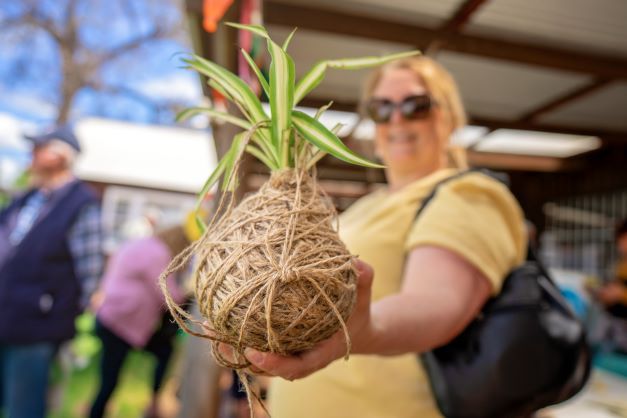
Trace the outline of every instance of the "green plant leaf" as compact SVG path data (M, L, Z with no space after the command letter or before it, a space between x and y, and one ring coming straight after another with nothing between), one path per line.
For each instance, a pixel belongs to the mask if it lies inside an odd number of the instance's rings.
M270 92L269 97L272 116L272 123L271 127L272 141L275 147L279 149L280 163L282 168L289 166L289 136L291 124L291 112L293 107L294 89L295 70L293 61L279 45L268 39L268 47L272 60L270 67Z
M212 186L216 184L220 177L224 172L227 166L227 162L225 158L222 158L218 163L216 167L209 177L208 177L199 193L196 204L194 210L196 222L199 227L203 233L206 229L206 224L202 220L199 215L200 208L207 194Z
M263 151L256 147L251 145L246 146L246 151L257 158L269 168L271 169L269 170L274 170L278 169L278 164L270 160Z
M210 78L208 84L215 89L227 99L235 103L245 117L253 123L258 123L264 120L269 120L261 105L259 100L252 91L248 85L232 73L215 64L195 55L196 61L189 60L185 60L191 67ZM268 154L278 161L278 151L274 149L270 146L271 138L269 129L266 128L256 129L255 136L259 143L264 143L264 148L268 148Z
M298 28L294 28L290 34L288 36L284 42L282 46L283 50L286 51L287 51L289 45L297 29Z
M247 121L236 117L230 114L223 112L216 111L211 108L203 107L193 107L184 110L177 114L176 119L177 122L187 119L195 115L200 114L206 114L212 117L232 124L240 127L244 129L250 129L252 125Z
M226 190L231 191L235 189L237 185L236 183L237 177L236 168L237 170L237 163L246 145L242 145L247 134L249 139L253 132L245 131L247 132L240 132L234 136L228 152L223 158L226 162L226 169L222 184L222 190Z
M194 215L194 219L197 226L201 232L201 236L202 234L203 236L207 229L207 226L201 217L198 211L199 210L197 210Z
M318 109L314 117L317 120L321 117L324 112L325 112L332 106L333 102L334 101L330 101L328 104L323 106Z
M222 89L226 93L226 97L231 98L241 109L246 117L253 123L257 123L268 118L263 109L259 100L250 87L233 73L204 58L194 55L192 59L182 59L192 67L201 73L214 80Z
M241 49L242 54L251 68L255 74L266 95L269 96L269 87L268 82L254 61L250 55L243 49Z
M343 126L345 126L346 125L339 122L334 125L334 127L330 130L333 134L337 135Z
M294 97L294 88L295 70L292 58L277 44L270 38L266 30L262 26L256 25L247 25L235 23L228 23L226 25L243 30L247 30L267 40L268 50L271 56L269 91L268 97L269 97L272 116L271 121L271 137L274 148L279 150L279 162L282 167L288 167L290 159L289 134L291 123L291 111L293 107Z
M297 104L302 98L316 87L323 79L327 68L351 70L366 68L383 64L394 60L408 57L419 54L419 51L410 51L378 57L366 57L338 60L327 60L319 62L306 73L301 80L297 83L294 96L294 104Z
M298 104L302 98L312 90L323 80L325 72L327 68L327 61L321 61L316 64L301 78L296 85L294 95L294 105Z
M233 191L237 185L237 167L242 155L249 143L259 125L251 127L249 130L236 134L234 137L231 146L223 159L227 161L226 170L222 186L223 190Z
M377 57L373 56L367 57L333 60L327 61L329 67L336 69L354 70L376 66L392 61L421 54L420 51L415 50L413 51L409 51Z
M209 78L211 79L208 79L207 84L213 89L217 91L228 100L232 102L236 102L235 101L222 87L222 86L213 79ZM242 113L244 113L243 110Z
M270 39L266 29L260 25L255 25L243 24L231 22L226 22L225 25L242 30L246 30L251 32L266 39Z
M302 112L294 110L292 113L292 120L296 129L301 136L321 150L325 151L339 159L352 164L375 168L383 168L383 166L372 162L356 154L345 145L335 134L328 130L325 126L315 119Z

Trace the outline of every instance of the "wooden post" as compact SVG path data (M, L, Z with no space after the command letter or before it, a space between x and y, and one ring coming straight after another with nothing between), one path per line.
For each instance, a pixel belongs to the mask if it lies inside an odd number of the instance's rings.
M179 418L218 418L221 401L221 389L219 385L219 377L223 368L215 362L210 352L210 344L208 340L189 336L185 343L181 360L181 373L179 394L180 400ZM202 16L187 7L190 14L190 30L200 37L200 43L205 57L230 70L236 72L238 50L237 45L237 33L234 29L223 26L224 21L238 21L240 5L239 0L235 0L218 26L218 30L212 34L205 33L201 26ZM221 159L229 148L233 137L239 130L228 124L220 125L213 123L212 128L212 135L215 142L217 158ZM193 316L197 319L201 318L196 305L192 309ZM219 191L214 198L214 203L220 199ZM203 88L208 95L208 89L205 84Z

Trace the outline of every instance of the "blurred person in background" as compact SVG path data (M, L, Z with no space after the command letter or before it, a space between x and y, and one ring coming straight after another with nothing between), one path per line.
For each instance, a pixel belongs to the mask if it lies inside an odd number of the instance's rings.
M195 237L183 226L176 226L161 231L149 237L132 240L122 245L109 261L103 279L101 288L93 298L93 307L97 310L96 319L96 334L102 342L102 348L100 368L100 387L91 407L89 418L103 417L108 402L117 385L120 372L128 353L133 349L139 349L152 353L157 359L152 384L152 398L144 416L148 418L159 417L157 398L173 349L173 345L178 326L166 311L164 298L158 283L158 278L173 258L186 248ZM185 271L175 277L168 277L170 292L176 303L183 303L187 296L182 281L185 277Z
M143 212L141 216L130 219L123 224L121 230L121 238L123 241L147 237L153 235L162 217L161 211L157 207L148 206Z
M375 152L386 167L387 187L364 197L341 215L339 234L352 254L359 254L357 265L359 274L357 304L347 323L353 355L346 361L335 361L345 356L346 346L343 333L339 332L310 351L289 357L246 349L245 355L252 364L251 372L283 377L272 381L269 391L269 405L272 418L312 418L327 417L358 418L409 417L433 418L441 416L432 396L428 381L417 354L445 345L464 330L476 316L489 298L499 293L504 278L526 258L527 237L522 210L505 185L476 171L445 183L417 220L417 209L438 183L457 174L466 167L462 152L451 147L449 138L466 120L456 84L448 72L427 56L394 61L375 71L366 88L363 106L376 124ZM229 348L221 345L221 354L229 356Z
M63 126L43 135L25 137L33 143L32 162L30 169L33 187L15 200L0 213L0 319L0 412L3 406L6 416L12 418L41 418L45 416L49 369L60 344L75 336L74 320L87 304L101 274L103 266L102 239L99 204L95 194L88 186L74 177L71 167L81 148L70 126Z
M620 222L615 232L615 237L618 259L611 279L602 285L597 287L591 284L588 290L596 301L602 306L603 310L600 316L593 321L591 333L593 342L603 351L610 351L619 350L627 355L627 219Z
M618 256L618 261L615 267L613 279L597 290L596 295L597 299L606 307L609 313L616 317L627 320L627 218L619 224L616 230L615 237Z

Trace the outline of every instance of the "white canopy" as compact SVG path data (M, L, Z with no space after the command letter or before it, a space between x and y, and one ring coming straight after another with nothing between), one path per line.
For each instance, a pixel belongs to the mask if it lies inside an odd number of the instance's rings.
M76 133L82 148L76 167L76 175L85 180L182 192L196 193L200 191L204 182L216 165L216 155L211 136L207 131L202 131L164 126L146 125L93 118L80 121L76 126Z

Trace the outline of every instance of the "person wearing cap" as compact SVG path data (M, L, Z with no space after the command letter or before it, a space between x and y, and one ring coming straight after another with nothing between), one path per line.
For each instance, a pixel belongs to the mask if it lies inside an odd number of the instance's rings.
M3 409L6 417L15 418L41 418L45 416L49 369L59 345L75 335L74 320L85 306L101 275L103 267L102 238L99 202L94 192L83 182L75 178L72 171L73 163L80 150L79 143L70 126L64 126L42 135L25 137L33 143L31 169L32 187L0 213L0 319L0 416Z

